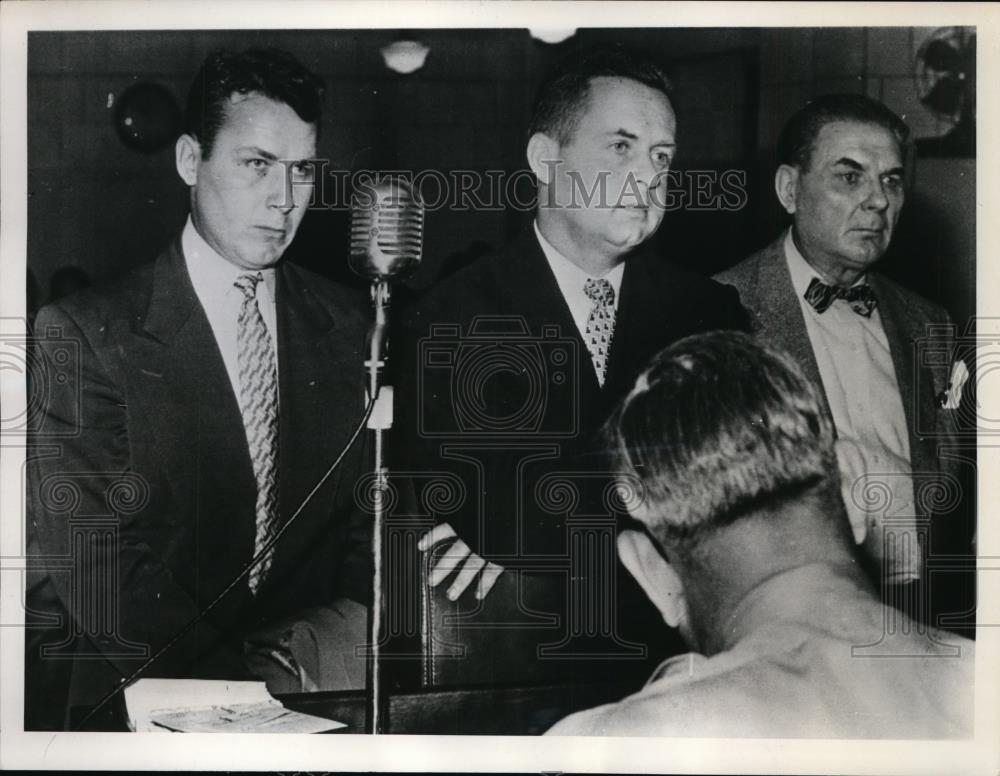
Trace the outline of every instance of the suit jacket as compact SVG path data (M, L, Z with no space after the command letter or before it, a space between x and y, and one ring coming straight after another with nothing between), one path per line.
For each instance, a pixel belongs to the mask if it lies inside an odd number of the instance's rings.
M954 335L949 330L950 318L944 309L924 299L877 272L869 272L868 279L878 301L880 317L887 337L907 422L912 470L918 475L932 475L940 471L938 445L949 439L954 429L954 411L940 409L937 397L948 385L952 363L951 358L920 358L921 343L926 342L934 326L937 332L935 346L950 355L954 349ZM778 240L715 278L737 288L742 302L750 314L755 332L761 340L784 349L796 359L810 379L822 388L822 380L784 254L783 234Z
M907 423L917 514L929 520L924 556L932 564L934 555L950 555L952 567L960 554L972 562L971 537L974 526L974 452L959 448L957 410L943 408L938 398L948 386L955 354L954 328L946 311L876 272L868 272L868 279L876 296L893 363ZM819 370L785 258L784 236L715 278L736 287L759 339L789 352L818 387L823 388ZM974 595L974 569L970 567L965 573L923 574L923 593L897 603L915 618L937 624L939 615L958 615L971 609ZM963 617L953 616L939 624L972 635L969 624ZM967 393L962 402L972 400Z
M682 270L649 253L636 253L626 261L604 387L599 385L590 356L535 235L530 229L503 251L483 259L437 284L404 315L403 357L405 380L417 376L420 385L408 393L420 401L402 402L403 429L418 440L416 465L439 459L441 446L455 443L490 448L498 445L538 447L558 445L558 455L539 466L546 469L606 470L603 440L596 436L615 405L630 390L639 372L656 352L684 336L713 329L744 328L748 325L737 294L707 279ZM510 518L487 518L485 525L464 524L466 541L491 556L493 548L481 544L491 537L501 554L560 550L536 534L530 516L521 547L512 547ZM507 494L491 487L486 511L491 514L498 511L494 498L505 502ZM507 478L509 471L487 465L482 473L489 479ZM439 366L440 353L455 352L451 366ZM505 458L518 461L524 457L520 447ZM569 363L560 362L555 350L564 351Z
M254 553L256 485L240 411L212 331L189 278L178 238L159 258L111 286L70 297L40 311L37 325L43 356L64 379L53 380L31 450L28 473L30 581L28 594L29 618L46 617L57 629L29 630L27 698L31 725L31 702L58 707L59 691L69 705L94 703L220 594ZM279 515L282 526L330 466L359 421L362 405L363 301L352 292L285 262L275 271L279 370ZM353 507L353 488L364 469L363 444L356 444L340 469L316 493L277 544L269 574L254 597L243 579L188 636L180 640L145 673L150 676L244 678L242 639L246 632L277 617L347 596L366 603L371 579L369 518Z
M568 526L599 528L626 519L609 489L608 460L599 429L650 358L668 344L690 334L715 329L748 327L736 292L682 270L653 255L636 253L626 260L604 387L599 386L588 352L535 235L530 229L499 253L486 257L440 282L406 312L399 383L409 386L399 408L401 468L410 472L441 473L462 486L464 501L432 516L450 524L475 551L509 569L568 572L574 583L611 575L617 582L616 616L623 627L664 630L662 621L618 562L613 540L590 538L601 557L614 565L569 570ZM605 611L591 614L607 619L613 615ZM489 637L495 641L500 635L494 628ZM633 605L644 610L633 617Z

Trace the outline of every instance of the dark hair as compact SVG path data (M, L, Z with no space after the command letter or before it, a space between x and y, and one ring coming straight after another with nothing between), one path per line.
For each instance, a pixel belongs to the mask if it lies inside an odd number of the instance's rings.
M217 51L209 55L195 77L189 92L184 121L184 132L199 140L204 158L210 156L217 133L224 122L231 95L257 93L286 104L305 122L318 124L321 115L324 86L322 79L309 71L289 53L275 48L255 48L239 53Z
M529 128L529 136L541 131L563 145L571 141L589 94L590 80L600 77L626 78L643 84L662 93L669 98L672 86L663 71L649 59L619 48L592 51L566 61L544 81L538 91Z
M615 466L628 490L639 493L633 513L662 542L690 539L731 522L754 509L778 503L810 491L833 492L839 485L832 421L817 390L789 355L758 344L747 333L718 331L686 337L657 354L604 427Z
M909 129L903 120L882 103L860 94L832 94L818 97L809 102L792 116L784 126L778 138L776 152L778 165L785 164L805 170L809 167L816 140L823 126L832 122L849 121L880 126L893 134L901 147L905 144L909 134Z

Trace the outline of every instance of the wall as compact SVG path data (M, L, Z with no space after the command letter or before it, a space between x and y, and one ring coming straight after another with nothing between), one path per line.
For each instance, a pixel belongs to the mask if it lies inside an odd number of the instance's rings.
M915 28L849 29L648 29L581 30L567 42L552 46L534 41L525 30L421 30L418 36L432 48L424 69L406 77L389 72L382 63L377 49L392 39L392 31L168 32L32 33L29 39L28 122L29 205L28 262L45 294L50 276L61 265L79 264L96 280L113 277L156 254L184 222L187 192L175 174L172 149L146 155L127 149L116 136L111 119L115 99L129 85L144 80L162 83L183 103L193 72L211 49L265 44L288 48L328 81L327 114L319 151L337 169L516 170L524 167L523 150L531 102L540 77L570 51L615 41L646 51L674 74L679 125L677 166L681 171L737 169L746 175L749 200L735 212L669 212L655 242L658 250L706 275L729 265L774 237L785 223L771 190L773 140L785 119L808 98L827 91L859 91L882 99L907 118L918 137L941 132L942 127L917 101L911 73L914 54L927 31ZM425 263L412 285L426 286L436 275L503 243L529 220L528 214L506 209L454 212L446 208L427 214ZM294 259L332 276L350 278L346 268L347 216L345 211L318 209L305 220L291 252ZM927 256L913 263L891 257L887 265L912 285L934 297L934 277L944 270ZM926 242L908 238L903 222L899 245L929 251ZM970 201L960 223L950 230L967 234L973 210ZM955 261L953 242L939 240L934 251ZM975 254L957 256L971 278ZM935 209L933 196L923 198L921 207ZM955 306L970 310L967 298ZM911 266L924 267L912 278Z
M761 107L759 140L763 147L772 146L783 121L795 107L812 97L826 92L858 92L880 100L906 120L914 138L937 137L951 126L936 117L919 102L914 76L917 50L934 28L880 28L835 28L813 29L790 28L762 31Z

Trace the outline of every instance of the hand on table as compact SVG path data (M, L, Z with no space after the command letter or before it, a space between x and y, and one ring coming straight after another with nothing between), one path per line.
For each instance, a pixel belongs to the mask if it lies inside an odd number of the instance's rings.
M436 587L457 570L458 572L447 591L447 595L450 600L455 600L478 578L478 584L475 594L476 599L481 600L485 599L504 570L501 566L489 561L472 552L468 545L458 537L450 524L444 523L437 526L423 536L418 543L418 549L424 552L430 551L441 542L454 539L450 547L438 557L428 576L428 586Z

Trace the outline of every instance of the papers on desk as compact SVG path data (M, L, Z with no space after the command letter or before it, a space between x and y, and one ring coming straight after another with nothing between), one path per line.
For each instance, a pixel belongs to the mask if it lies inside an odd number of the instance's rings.
M216 680L141 679L124 690L129 729L138 732L316 733L344 727L343 723L289 710L269 695L263 682L243 682Z

